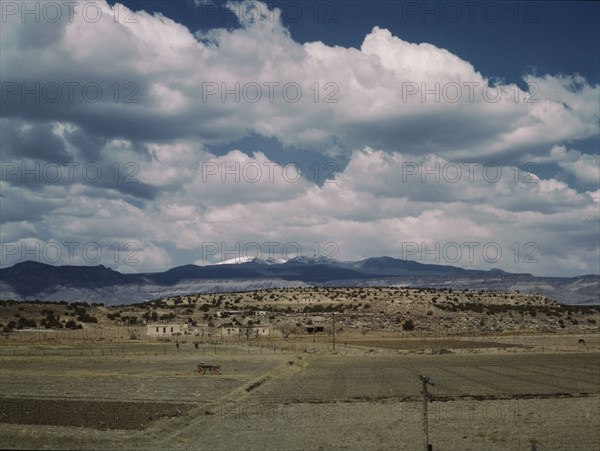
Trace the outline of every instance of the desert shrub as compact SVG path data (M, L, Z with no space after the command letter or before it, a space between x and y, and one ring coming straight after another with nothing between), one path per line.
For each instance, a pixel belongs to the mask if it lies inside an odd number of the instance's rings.
M161 322L163 320L168 320L176 318L173 312L169 312L171 313L161 315L160 318Z
M65 328L68 329L81 329L84 327L80 324L77 324L74 320L70 320L65 323Z
M415 327L414 323L412 319L409 319L405 321L402 327L404 331L413 331Z
M56 317L51 314L48 314L47 316L40 321L40 326L42 326L48 329L53 328L63 328L63 324L59 321L59 317L57 315Z
M29 319L24 317L20 317L18 321L16 327L17 329L30 328L34 328L38 325L34 319Z
M122 316L121 318L121 322L131 325L136 325L138 322L138 318L134 316L130 316L126 315L128 316Z
M84 312L83 313L78 315L77 320L81 322L90 323L96 323L98 322L97 318L90 316L84 309Z
M319 313L324 311L324 307L321 305L314 305L312 306L305 306L303 310L303 312L308 313Z

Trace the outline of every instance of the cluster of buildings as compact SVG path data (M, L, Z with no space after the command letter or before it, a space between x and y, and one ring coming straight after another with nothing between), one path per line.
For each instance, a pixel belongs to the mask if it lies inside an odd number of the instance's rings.
M191 326L188 324L173 324L158 323L154 324L147 324L146 329L146 335L149 337L167 337L183 335L188 335L204 337L211 336L216 336L225 338L242 337L247 338L270 337L273 331L271 326L263 326L259 325L253 326L228 326L210 327L207 325Z

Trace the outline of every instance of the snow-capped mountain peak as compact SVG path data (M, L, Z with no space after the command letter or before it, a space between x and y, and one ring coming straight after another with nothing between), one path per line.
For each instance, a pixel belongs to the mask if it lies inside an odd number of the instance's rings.
M315 256L311 257L305 256L298 256L287 261L288 263L301 264L339 264L339 261L328 257L320 256Z
M273 258L264 259L256 257L248 256L241 256L243 257L238 257L230 259L215 263L212 265L229 265L236 264L253 263L269 265L280 264L287 262L287 260L282 258L272 257Z

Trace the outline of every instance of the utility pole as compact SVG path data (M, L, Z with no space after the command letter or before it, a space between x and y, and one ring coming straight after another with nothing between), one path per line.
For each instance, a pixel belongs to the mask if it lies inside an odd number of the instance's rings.
M333 350L335 350L335 312L332 312L332 326L333 346Z
M428 385L434 386L435 382L428 377L419 374L419 379L421 380L422 384L423 407L423 417L422 419L423 423L424 445L424 451L433 451L432 445L429 444L428 427L428 409L427 403L433 401L433 395L428 392Z

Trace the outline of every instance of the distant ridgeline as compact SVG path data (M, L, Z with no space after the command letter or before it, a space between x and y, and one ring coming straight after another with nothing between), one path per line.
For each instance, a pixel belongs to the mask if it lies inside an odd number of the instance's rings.
M318 286L339 287L392 286L408 286L428 288L483 289L502 292L519 291L526 293L537 293L567 304L600 304L600 275L585 275L573 277L538 277L527 274L508 273L500 270L469 270L454 266L427 264L387 257L378 257L354 262L344 262L328 259L314 259L300 258L277 264L254 260L233 264L224 264L207 266L187 265L156 273L124 274L101 265L97 266L55 266L29 261L0 269L0 296L4 299L102 302L108 305L141 302L168 296L195 293L244 291L271 288Z

